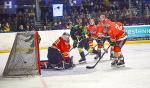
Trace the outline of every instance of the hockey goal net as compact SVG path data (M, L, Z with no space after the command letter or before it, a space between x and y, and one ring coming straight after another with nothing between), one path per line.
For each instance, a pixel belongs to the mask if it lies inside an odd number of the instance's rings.
M32 32L25 32L17 33L15 40L13 44L13 47L12 48L7 62L3 73L3 76L19 76L32 75L36 75L41 74L40 68L39 66L40 62L39 45L39 36L38 32L34 32L34 31Z

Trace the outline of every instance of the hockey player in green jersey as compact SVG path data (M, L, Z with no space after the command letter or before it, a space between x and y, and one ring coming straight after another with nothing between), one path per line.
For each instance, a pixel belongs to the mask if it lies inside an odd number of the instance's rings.
M73 48L76 48L77 46L80 56L81 56L81 60L80 58L79 63L82 62L86 61L85 55L83 49L83 48L87 50L88 50L89 47L88 40L85 35L86 35L86 30L84 25L83 24L82 20L80 19L79 19L76 25L73 26L70 32L71 37L73 40Z
M86 27L83 23L81 19L79 19L76 25L73 26L70 32L71 37L73 40L73 48L76 48L77 46L80 56L81 56L81 60L80 58L79 63L84 62L86 61L85 54L84 55L84 50L83 49L87 50L89 53L94 53L89 51L91 50L90 47L89 43L90 39L89 40L88 36L86 36L87 34Z

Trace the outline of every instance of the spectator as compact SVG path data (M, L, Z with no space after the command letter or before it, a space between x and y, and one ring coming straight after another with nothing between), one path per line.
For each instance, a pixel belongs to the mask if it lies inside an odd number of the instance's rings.
M3 30L3 32L10 32L10 26L8 22L7 21L4 25Z
M26 24L26 31L31 31L31 29L29 24Z
M57 26L58 29L64 29L64 28L61 21L60 20Z
M24 28L23 25L20 25L18 31L18 32L22 32L26 30Z
M46 30L47 30L47 26L45 24L43 27L43 31Z
M0 25L0 33L2 33L3 32L1 22Z
M48 11L48 9L44 0L40 0L39 2L41 13L41 19L42 21L46 21L46 15Z
M53 24L50 29L54 30L61 29L65 29L69 27L67 24L71 21L72 25L76 24L76 19L81 18L79 19L84 19L85 24L87 23L86 19L93 18L98 19L98 16L101 14L106 14L108 18L109 18L114 21L120 21L124 23L124 25L141 24L149 24L150 14L150 3L149 5L148 1L142 0L144 1L138 0L131 0L131 7L129 7L129 4L127 0L85 0L80 0L82 1L79 5L77 0L51 0L39 0L39 5L41 12L41 21L43 21L47 24L49 24L49 21ZM34 9L32 9L22 8L17 11L17 14L13 15L4 14L0 14L0 22L3 28L6 21L7 23L8 21L9 25L10 31L14 31L17 32L18 30L17 31L18 26L23 25L25 25L25 28L27 28L27 23L29 23L33 25L35 22L35 13ZM64 15L62 18L58 17L54 18L52 16L52 3L53 1L58 2L60 2L64 4ZM33 29L31 25L29 29L26 30L38 29L35 26ZM48 1L50 2L45 2Z
M58 26L57 22L56 21L53 25L52 30L58 30L57 26Z

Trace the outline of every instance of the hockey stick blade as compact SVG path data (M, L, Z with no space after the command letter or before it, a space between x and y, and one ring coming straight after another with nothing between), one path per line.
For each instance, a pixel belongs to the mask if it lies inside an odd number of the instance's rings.
M104 52L101 57L102 58L98 58L100 59L92 66L86 66L87 69L91 69L95 68L95 67L103 57L106 52ZM109 47L108 46L107 51L110 47L110 44Z
M96 66L86 66L87 69L92 69Z

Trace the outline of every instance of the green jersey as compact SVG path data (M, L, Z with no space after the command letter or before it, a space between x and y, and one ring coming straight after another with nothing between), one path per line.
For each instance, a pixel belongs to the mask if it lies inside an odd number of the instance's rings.
M71 29L70 34L73 40L79 41L85 38L85 36L87 32L86 31L86 27L84 26L80 27L79 25L76 25Z

